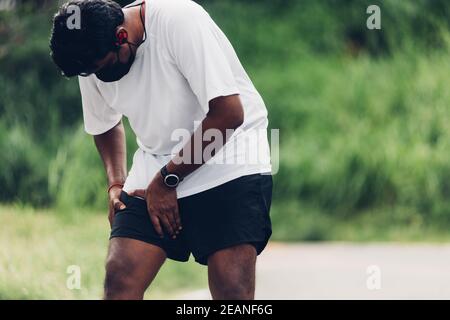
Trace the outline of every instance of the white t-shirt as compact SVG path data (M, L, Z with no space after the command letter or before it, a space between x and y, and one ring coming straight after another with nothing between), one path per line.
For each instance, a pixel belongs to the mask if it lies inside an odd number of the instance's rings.
M139 147L134 157L133 164L123 190L145 189L155 175L185 144L180 142L180 128L191 135L209 111L209 101L216 97L238 94L244 107L244 122L231 137L228 142L212 159L185 178L176 189L179 198L191 195L214 187L241 176L256 173L266 173L271 171L269 146L267 136L267 111L263 101L242 66L232 46L224 34L201 6L190 0L152 0L146 2L145 24L148 38L138 47L135 60L128 74L118 81L110 83L101 82L93 75L86 77L78 77L82 98L85 131L92 135L102 134L116 125L123 115L127 117L136 136Z

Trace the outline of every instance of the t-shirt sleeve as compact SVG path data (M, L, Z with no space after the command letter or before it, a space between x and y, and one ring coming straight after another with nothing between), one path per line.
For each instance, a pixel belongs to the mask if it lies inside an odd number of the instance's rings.
M240 94L229 62L219 40L219 34L215 28L215 24L207 13L198 5L191 3L175 10L171 15L167 26L168 32L168 48L171 56L180 71L187 80L192 90L195 94L204 112L207 113L209 109L209 102L216 97Z
M122 115L109 107L104 99L101 95L93 77L79 77L79 83L82 101L84 124L85 131L89 134L94 135L98 135L104 133L114 127L122 119Z

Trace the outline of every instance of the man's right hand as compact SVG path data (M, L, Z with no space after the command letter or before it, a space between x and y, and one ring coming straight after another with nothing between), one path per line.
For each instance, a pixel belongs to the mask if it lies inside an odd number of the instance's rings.
M115 214L116 211L119 210L125 209L126 207L124 203L120 201L120 196L122 189L120 186L113 186L109 191L109 214L108 218L110 223L111 228Z

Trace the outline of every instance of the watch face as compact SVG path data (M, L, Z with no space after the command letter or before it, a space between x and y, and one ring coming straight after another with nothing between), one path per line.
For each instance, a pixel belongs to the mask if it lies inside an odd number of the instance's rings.
M176 187L178 185L179 181L179 177L173 174L170 174L166 176L164 180L165 184L170 187Z

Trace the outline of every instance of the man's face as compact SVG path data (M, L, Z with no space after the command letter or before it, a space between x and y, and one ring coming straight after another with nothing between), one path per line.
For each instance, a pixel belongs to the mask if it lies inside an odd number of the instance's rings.
M105 57L95 62L97 68L94 72L98 79L105 82L112 82L120 80L124 76L128 73L134 61L135 57L135 53L132 49L129 43L120 46L116 51L112 51L108 53Z

